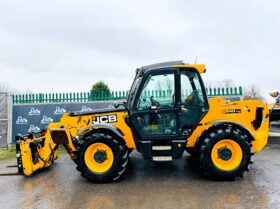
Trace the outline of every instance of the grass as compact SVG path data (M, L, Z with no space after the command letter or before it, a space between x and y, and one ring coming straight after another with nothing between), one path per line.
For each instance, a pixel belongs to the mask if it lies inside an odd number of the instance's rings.
M12 158L16 158L16 149L15 145L13 145L8 148L0 148L0 161L3 160L9 159ZM59 154L65 154L67 153L63 146L61 146L63 145L59 146L58 150Z
M12 146L8 148L0 148L0 160L3 160L12 158L16 158L16 151L15 146Z

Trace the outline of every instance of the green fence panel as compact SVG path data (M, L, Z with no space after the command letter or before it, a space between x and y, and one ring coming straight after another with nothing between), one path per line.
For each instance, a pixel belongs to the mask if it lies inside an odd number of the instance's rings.
M120 100L128 99L129 91L114 91L108 92L100 91L95 93L85 92L52 93L22 94L18 94L12 95L12 100L14 104L29 103L42 103L63 102L76 102L97 101ZM235 88L229 87L231 88L206 88L206 92L209 97L222 96L243 96L243 87L233 87ZM164 98L169 97L173 95L172 90L153 90L149 91L147 90L141 95L146 98L153 96L157 98ZM187 96L189 92L186 92Z

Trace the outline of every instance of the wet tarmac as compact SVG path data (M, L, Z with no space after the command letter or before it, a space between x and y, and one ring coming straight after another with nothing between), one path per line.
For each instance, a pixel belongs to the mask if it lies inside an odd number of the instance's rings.
M63 154L50 169L42 171L31 177L15 176L0 177L0 208L82 208L98 208L103 209L120 208L125 209L142 208L165 209L182 208L203 209L236 208L280 208L280 149L274 149L266 148L260 153L254 156L254 163L250 171L241 179L237 181L227 182L220 182L207 179L199 173L190 157L186 153L181 160L177 160L170 162L162 162L144 161L138 153L134 151L131 155L131 159L127 171L122 179L116 183L104 184L93 184L88 182L76 171L74 163L69 159L67 155ZM15 159L5 161L0 161L0 173L13 171L13 168L4 168L9 164L15 164Z

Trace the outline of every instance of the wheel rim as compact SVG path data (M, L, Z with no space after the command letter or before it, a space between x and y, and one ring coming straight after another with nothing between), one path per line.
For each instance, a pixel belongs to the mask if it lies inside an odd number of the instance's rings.
M114 157L112 150L109 146L103 143L94 143L87 148L84 157L85 163L89 170L90 170L94 173L98 173L99 174L107 172L112 166L113 165Z
M211 154L212 161L216 167L222 170L226 171L230 171L236 169L241 163L243 157L243 153L241 148L239 144L236 142L230 139L225 139L216 143L212 149Z

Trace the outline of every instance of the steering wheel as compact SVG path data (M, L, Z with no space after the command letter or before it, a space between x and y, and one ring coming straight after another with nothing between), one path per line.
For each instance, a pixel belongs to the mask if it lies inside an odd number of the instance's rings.
M154 106L160 107L161 105L159 102L153 99L154 96L152 96L150 97L151 103L151 105Z

